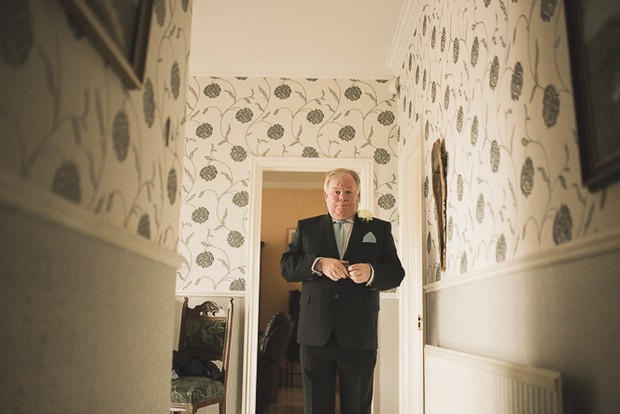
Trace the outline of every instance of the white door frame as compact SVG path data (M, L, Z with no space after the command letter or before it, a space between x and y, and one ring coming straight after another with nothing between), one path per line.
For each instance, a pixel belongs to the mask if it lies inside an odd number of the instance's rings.
M399 329L400 339L400 361L399 380L400 414L424 414L423 372L424 323L420 322L423 330L418 330L418 317L423 317L423 268L422 261L423 237L422 216L423 194L422 189L423 165L419 143L412 143L399 158L400 228L400 254L406 274L400 289L400 325Z
M372 199L373 195L372 186L372 180L374 175L372 159L349 159L339 158L335 159L272 157L254 157L251 162L250 179L251 202L250 208L249 248L245 311L244 344L243 403L244 413L253 414L256 410L256 379L258 343L258 329L260 294L260 251L263 175L264 171L293 172L324 172L337 168L347 168L357 171L360 176L360 208L367 209L374 213Z

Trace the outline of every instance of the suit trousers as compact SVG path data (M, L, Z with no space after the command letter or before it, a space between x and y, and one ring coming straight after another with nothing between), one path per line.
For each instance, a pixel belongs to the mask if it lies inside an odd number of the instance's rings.
M302 374L305 414L335 414L335 400L336 376L338 375L340 383L340 414L370 414L372 402L374 369L376 364L377 350L364 350L344 348L338 345L335 335L333 333L327 343L323 346L300 345L300 358Z

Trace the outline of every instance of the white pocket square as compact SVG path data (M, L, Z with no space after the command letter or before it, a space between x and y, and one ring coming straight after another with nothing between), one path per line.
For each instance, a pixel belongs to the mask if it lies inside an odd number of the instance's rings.
M366 234L363 239L363 243L376 243L376 238L372 232L370 232Z

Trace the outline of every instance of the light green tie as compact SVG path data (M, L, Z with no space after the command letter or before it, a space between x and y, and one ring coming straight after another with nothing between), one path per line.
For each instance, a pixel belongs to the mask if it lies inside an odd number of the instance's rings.
M342 260L343 257L344 239L344 223L347 221L342 220L338 220L336 221L335 222L335 237L337 245L339 256Z

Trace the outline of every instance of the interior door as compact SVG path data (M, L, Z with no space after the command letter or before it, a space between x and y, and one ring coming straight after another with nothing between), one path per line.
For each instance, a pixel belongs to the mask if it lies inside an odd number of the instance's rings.
M401 157L401 166L399 174L400 197L401 201L400 210L401 219L400 238L400 255L406 272L406 276L401 287L400 314L401 352L400 412L404 414L414 413L419 414L424 413L423 370L424 328L423 260L422 255L423 243L422 208L424 201L422 190L423 175L421 153L419 145L412 145Z

